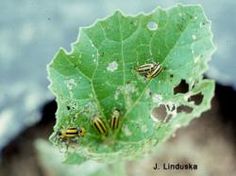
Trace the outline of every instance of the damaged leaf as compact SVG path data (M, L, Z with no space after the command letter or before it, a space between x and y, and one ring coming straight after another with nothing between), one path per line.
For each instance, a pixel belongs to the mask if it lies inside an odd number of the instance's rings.
M179 5L168 9L158 8L148 14L141 14L134 16L127 16L119 11L108 17L97 22L91 26L80 29L78 40L72 46L72 52L67 52L63 49L59 50L48 67L49 78L51 82L50 88L56 97L58 108L56 115L57 119L54 131L50 138L53 143L63 148L69 148L66 152L66 162L71 163L79 163L89 159L109 162L124 159L133 159L154 150L178 128L187 125L192 119L200 116L202 112L208 110L214 93L214 81L203 79L203 74L207 69L207 64L215 48L212 41L213 36L210 27L210 23L200 6L185 6ZM85 137L79 137L75 142L64 145L58 138L58 132L69 127L82 127L86 129ZM162 64L163 70L157 77L149 80L136 72L137 66L153 62ZM100 116L108 131L108 136L100 135L91 123L94 116ZM114 131L110 128L111 115L115 108L120 110L119 127ZM184 80L188 86L187 92L181 92L176 93L175 88ZM202 94L201 103L196 104L190 100L192 95ZM165 113L157 110L161 106Z

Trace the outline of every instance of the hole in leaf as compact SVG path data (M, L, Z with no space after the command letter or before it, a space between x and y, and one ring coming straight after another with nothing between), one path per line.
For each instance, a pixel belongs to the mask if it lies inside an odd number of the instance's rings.
M173 78L174 75L172 74L170 74L170 78Z
M185 105L179 105L181 106L177 107L177 113L183 112L187 113L191 113L193 110L193 108Z
M188 98L188 102L193 101L195 105L200 105L203 99L203 94L202 93L198 93L198 94L193 95Z
M153 117L158 121L164 121L166 119L167 115L167 113L165 105L161 104L163 105L158 106L160 107L155 107L152 111L152 117Z
M181 81L174 89L174 94L181 93L187 93L189 90L189 86L186 82L185 80L181 80Z
M175 105L169 105L167 104L166 106L167 110L173 112L175 109L176 108Z
M149 30L153 31L158 29L158 24L156 22L152 21L151 21L149 22L148 22L147 26Z

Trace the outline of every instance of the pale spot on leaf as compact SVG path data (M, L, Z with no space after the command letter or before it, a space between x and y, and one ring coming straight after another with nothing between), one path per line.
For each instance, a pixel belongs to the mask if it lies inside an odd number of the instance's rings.
M156 103L157 104L161 102L162 100L162 96L157 94L153 94L152 99L153 103Z
M192 35L192 39L195 40L197 39L196 35Z
M129 129L127 125L126 125L124 126L123 126L122 130L126 136L131 136L132 134L132 133Z
M118 63L116 61L112 61L114 62L109 63L107 67L107 70L111 72L113 72L118 69Z
M152 21L151 21L149 22L148 22L147 26L149 30L154 31L158 29L158 24L156 22Z
M66 81L66 85L69 90L71 90L77 85L74 79L71 79Z

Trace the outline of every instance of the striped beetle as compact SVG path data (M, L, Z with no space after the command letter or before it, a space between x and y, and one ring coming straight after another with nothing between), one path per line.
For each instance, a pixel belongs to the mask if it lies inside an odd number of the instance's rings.
M119 126L120 115L120 111L118 109L114 109L111 116L110 126L112 130L114 130L118 128Z
M144 64L140 66L137 67L136 70L139 74L147 78L147 79L151 79L154 78L160 74L163 69L161 65L159 64L161 63L151 63L149 64Z
M59 130L56 134L58 139L59 139L60 142L66 146L66 151L67 151L69 146L72 144L76 144L79 137L83 137L85 135L86 131L84 128L68 127L69 128Z
M95 116L92 120L93 125L96 130L102 135L107 135L108 132L106 127L104 123L100 117L99 116Z
M60 130L57 134L58 134L60 140L63 141L72 141L77 138L79 137L83 137L84 136L86 131L85 130L84 128L68 127L70 128Z

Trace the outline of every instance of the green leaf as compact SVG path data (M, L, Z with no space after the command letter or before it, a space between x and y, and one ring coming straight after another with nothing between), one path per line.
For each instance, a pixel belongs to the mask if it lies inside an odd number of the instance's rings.
M112 16L99 20L93 25L86 28L81 28L78 39L72 46L72 50L69 54L64 49L60 49L48 67L49 78L51 82L50 89L55 94L58 105L56 126L50 140L56 145L67 148L58 140L57 131L71 127L82 127L86 129L86 135L79 138L75 145L70 145L66 153L67 159L70 163L81 163L81 158L106 161L113 161L123 159L133 159L154 150L178 128L188 124L192 119L200 116L202 112L210 108L210 102L214 93L214 82L210 80L203 80L203 74L207 69L207 64L215 48L212 41L213 36L210 29L210 23L203 12L201 6L184 6L180 5L166 10L158 8L149 14L140 14L136 16L126 16L119 11L115 12ZM149 81L135 71L136 66L152 62L160 62L164 70L157 76ZM91 124L94 115L100 115L108 130L108 136L101 136ZM109 126L113 109L118 108L121 112L119 129L114 132ZM188 92L177 92L179 83L184 81L188 84Z

